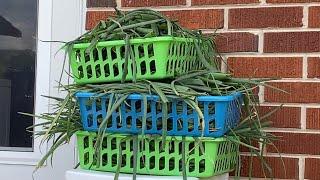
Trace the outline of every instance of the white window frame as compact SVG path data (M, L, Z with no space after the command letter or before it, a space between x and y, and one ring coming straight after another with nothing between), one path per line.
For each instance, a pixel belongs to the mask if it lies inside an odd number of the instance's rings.
M34 108L36 115L44 112L48 112L48 108L49 102L47 98L40 97L49 93L50 83L50 70L51 48L51 43L46 42L42 42L39 40L46 40L50 41L52 36L52 31L51 33L52 25L52 0L38 0L38 9L37 42L36 60L35 87L35 101ZM0 151L0 164L6 164L29 165L36 165L39 160L41 159L42 155L47 149L46 145L40 146L41 138L35 138L33 142L33 151L31 152L4 151ZM38 123L41 121L35 117L34 123ZM39 130L38 126L35 130Z

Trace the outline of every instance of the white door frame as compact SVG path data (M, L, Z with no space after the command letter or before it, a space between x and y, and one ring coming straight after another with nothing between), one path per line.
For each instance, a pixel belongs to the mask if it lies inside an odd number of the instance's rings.
M51 48L51 43L39 41L42 40L50 41L52 35L51 31L52 27L52 0L38 0L38 10L37 41L36 64L35 97L34 112L37 114L48 112L49 108L49 102L47 98L41 97L41 95L49 94L50 76L50 70ZM33 145L33 152L26 152L4 151L0 151L0 164L10 164L31 165L35 165L41 158L42 153L46 152L46 146L44 145L40 147L41 138L35 138ZM38 123L41 121L37 118L35 118L34 123ZM38 126L35 130L39 130Z

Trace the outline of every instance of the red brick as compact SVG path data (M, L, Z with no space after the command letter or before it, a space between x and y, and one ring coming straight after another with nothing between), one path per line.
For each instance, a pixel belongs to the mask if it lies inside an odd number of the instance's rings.
M291 52L296 53L319 52L320 50L319 41L320 43L320 31L314 31L310 32L281 32L265 33L264 36L264 52L270 53L279 52Z
M284 133L276 132L278 133L273 133L274 135L279 136L279 140L274 142L274 144L281 153L294 154L301 154L316 155L320 155L320 134L304 133ZM278 151L271 145L267 147L267 151L269 152L278 153Z
M320 0L267 0L267 3L305 3L316 2L320 2Z
M222 28L224 23L224 10L220 9L207 9L203 10L181 10L169 11L165 11L164 14L171 18L175 20L178 20L181 25L188 28L193 29L209 29Z
M233 4L246 4L255 3L259 3L259 0L217 0L219 1L215 0L192 0L192 5L216 5Z
M275 87L279 88L288 92L289 93L284 93L278 90L273 89L269 88L265 88L265 96L264 98L266 102L271 102L292 103L319 103L320 101L320 82L269 82L268 84Z
M189 10L167 11L163 11L162 13L175 20L178 20L181 25L188 28L195 29L209 29L222 28L223 26L223 10L212 9L208 9L206 10ZM104 20L109 16L113 14L113 12L111 11L88 11L87 14L86 28L89 29L93 28L100 20Z
M300 128L301 124L300 122L301 118L301 111L300 107L283 107L268 117L267 120L271 121L273 122L272 127L283 128ZM278 107L272 106L260 106L259 109L259 114L261 118L264 114L265 115L273 110Z
M305 177L303 178L308 179L314 180L316 179L320 179L320 159L310 158L306 158L305 161L305 173L304 171Z
M110 16L114 15L114 12L112 11L88 11L86 15L86 29L88 30L94 28L94 26L98 23L99 23L100 20L105 20Z
M116 7L117 5L116 0L87 0L87 7Z
M299 177L299 166L298 161L300 161L296 158L284 158L276 157L265 157L265 159L269 166L271 167L273 176L275 178L288 179L298 179ZM265 178L265 174L268 177L273 177L269 175L268 170L265 169L265 173L264 175L263 168L260 159L256 157L253 157L252 166L252 177L261 178ZM241 156L241 176L244 177L249 177L250 160L250 156ZM282 159L284 163L285 168L283 166Z
M121 6L124 7L142 7L159 6L171 6L186 5L186 1L184 0L122 0L121 2Z
M320 6L317 6L313 7L309 7L308 24L309 28L320 28Z
M237 52L257 52L258 50L258 36L250 33L244 32L242 33L222 33L217 36L216 40L217 48L220 53Z
M320 78L320 57L309 57L308 60L308 78Z
M320 108L307 108L307 112L306 110L307 116L307 120L306 124L308 129L320 129Z
M301 27L302 25L303 11L303 7L272 7L268 8L245 8L229 9L229 29L248 28L260 28L277 27L281 28L296 27Z
M269 77L274 78L278 77L285 78L293 78L302 77L302 58L298 57L229 57L228 60L228 66L234 76L239 77L255 77L260 78Z

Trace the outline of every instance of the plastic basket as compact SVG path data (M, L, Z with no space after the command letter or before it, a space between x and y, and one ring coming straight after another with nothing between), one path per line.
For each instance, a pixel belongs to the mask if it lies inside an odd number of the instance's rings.
M204 66L197 60L197 55L194 46L194 41L191 39L185 38L167 37L157 37L141 39L134 39L130 40L131 47L136 65L136 79L160 79L169 77L173 77L176 73L183 74L191 70L200 69ZM121 80L124 67L125 57L125 40L118 40L116 41L112 41L100 42L88 53L85 52L90 45L90 43L75 44L72 49L69 55L71 62L71 67L76 83L80 84L89 83L96 83L120 81ZM132 59L129 58L128 63L128 72L126 80L132 80L133 76L133 68Z
M168 136L191 136L220 137L224 135L224 134L237 125L240 118L240 109L242 101L242 97L241 93L237 93L227 96L201 96L197 97L198 106L200 107L204 116L204 123L200 125L197 111L181 99L175 99L169 98L168 109L167 129L166 130ZM107 125L106 132L129 134L162 134L163 127L162 124L163 120L162 119L163 113L162 104L158 96L154 95L147 95L147 107L146 126L142 129L144 113L144 104L142 95L134 94L128 96L125 102L122 103L119 108L114 111L111 116ZM83 127L87 131L98 131L99 126L106 116L109 103L110 99L110 95L98 96L92 93L79 92L76 95L80 104L80 110ZM112 100L110 104L114 104Z
M119 154L121 158L121 165L120 172L125 173L133 173L133 169L134 155L136 155L136 165L138 174L158 175L182 176L183 166L186 167L186 174L190 177L210 177L232 171L235 167L238 159L239 146L223 138L211 139L213 138L200 138L202 147L190 137L186 137L184 141L181 136L177 137L171 137L167 136L163 150L160 147L162 142L162 138L158 136L154 137L149 135L141 136L135 136L138 138L129 138L125 135L115 134L107 134L103 140L101 152L99 166L95 159L94 148L93 144L95 143L96 133L90 133L86 131L77 132L78 147L80 160L80 167L84 169L111 172L116 172L118 167ZM185 153L185 163L184 165L182 156L183 148ZM133 146L136 146L137 150L136 154L133 153Z

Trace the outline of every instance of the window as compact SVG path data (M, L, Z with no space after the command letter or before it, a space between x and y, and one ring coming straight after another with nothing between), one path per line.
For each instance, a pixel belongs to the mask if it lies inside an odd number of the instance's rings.
M21 112L34 113L34 103L36 51L37 9L37 0L0 0L0 150L32 151L33 138L31 137L31 133L26 131L26 128L33 124L33 118L21 115L17 112Z

